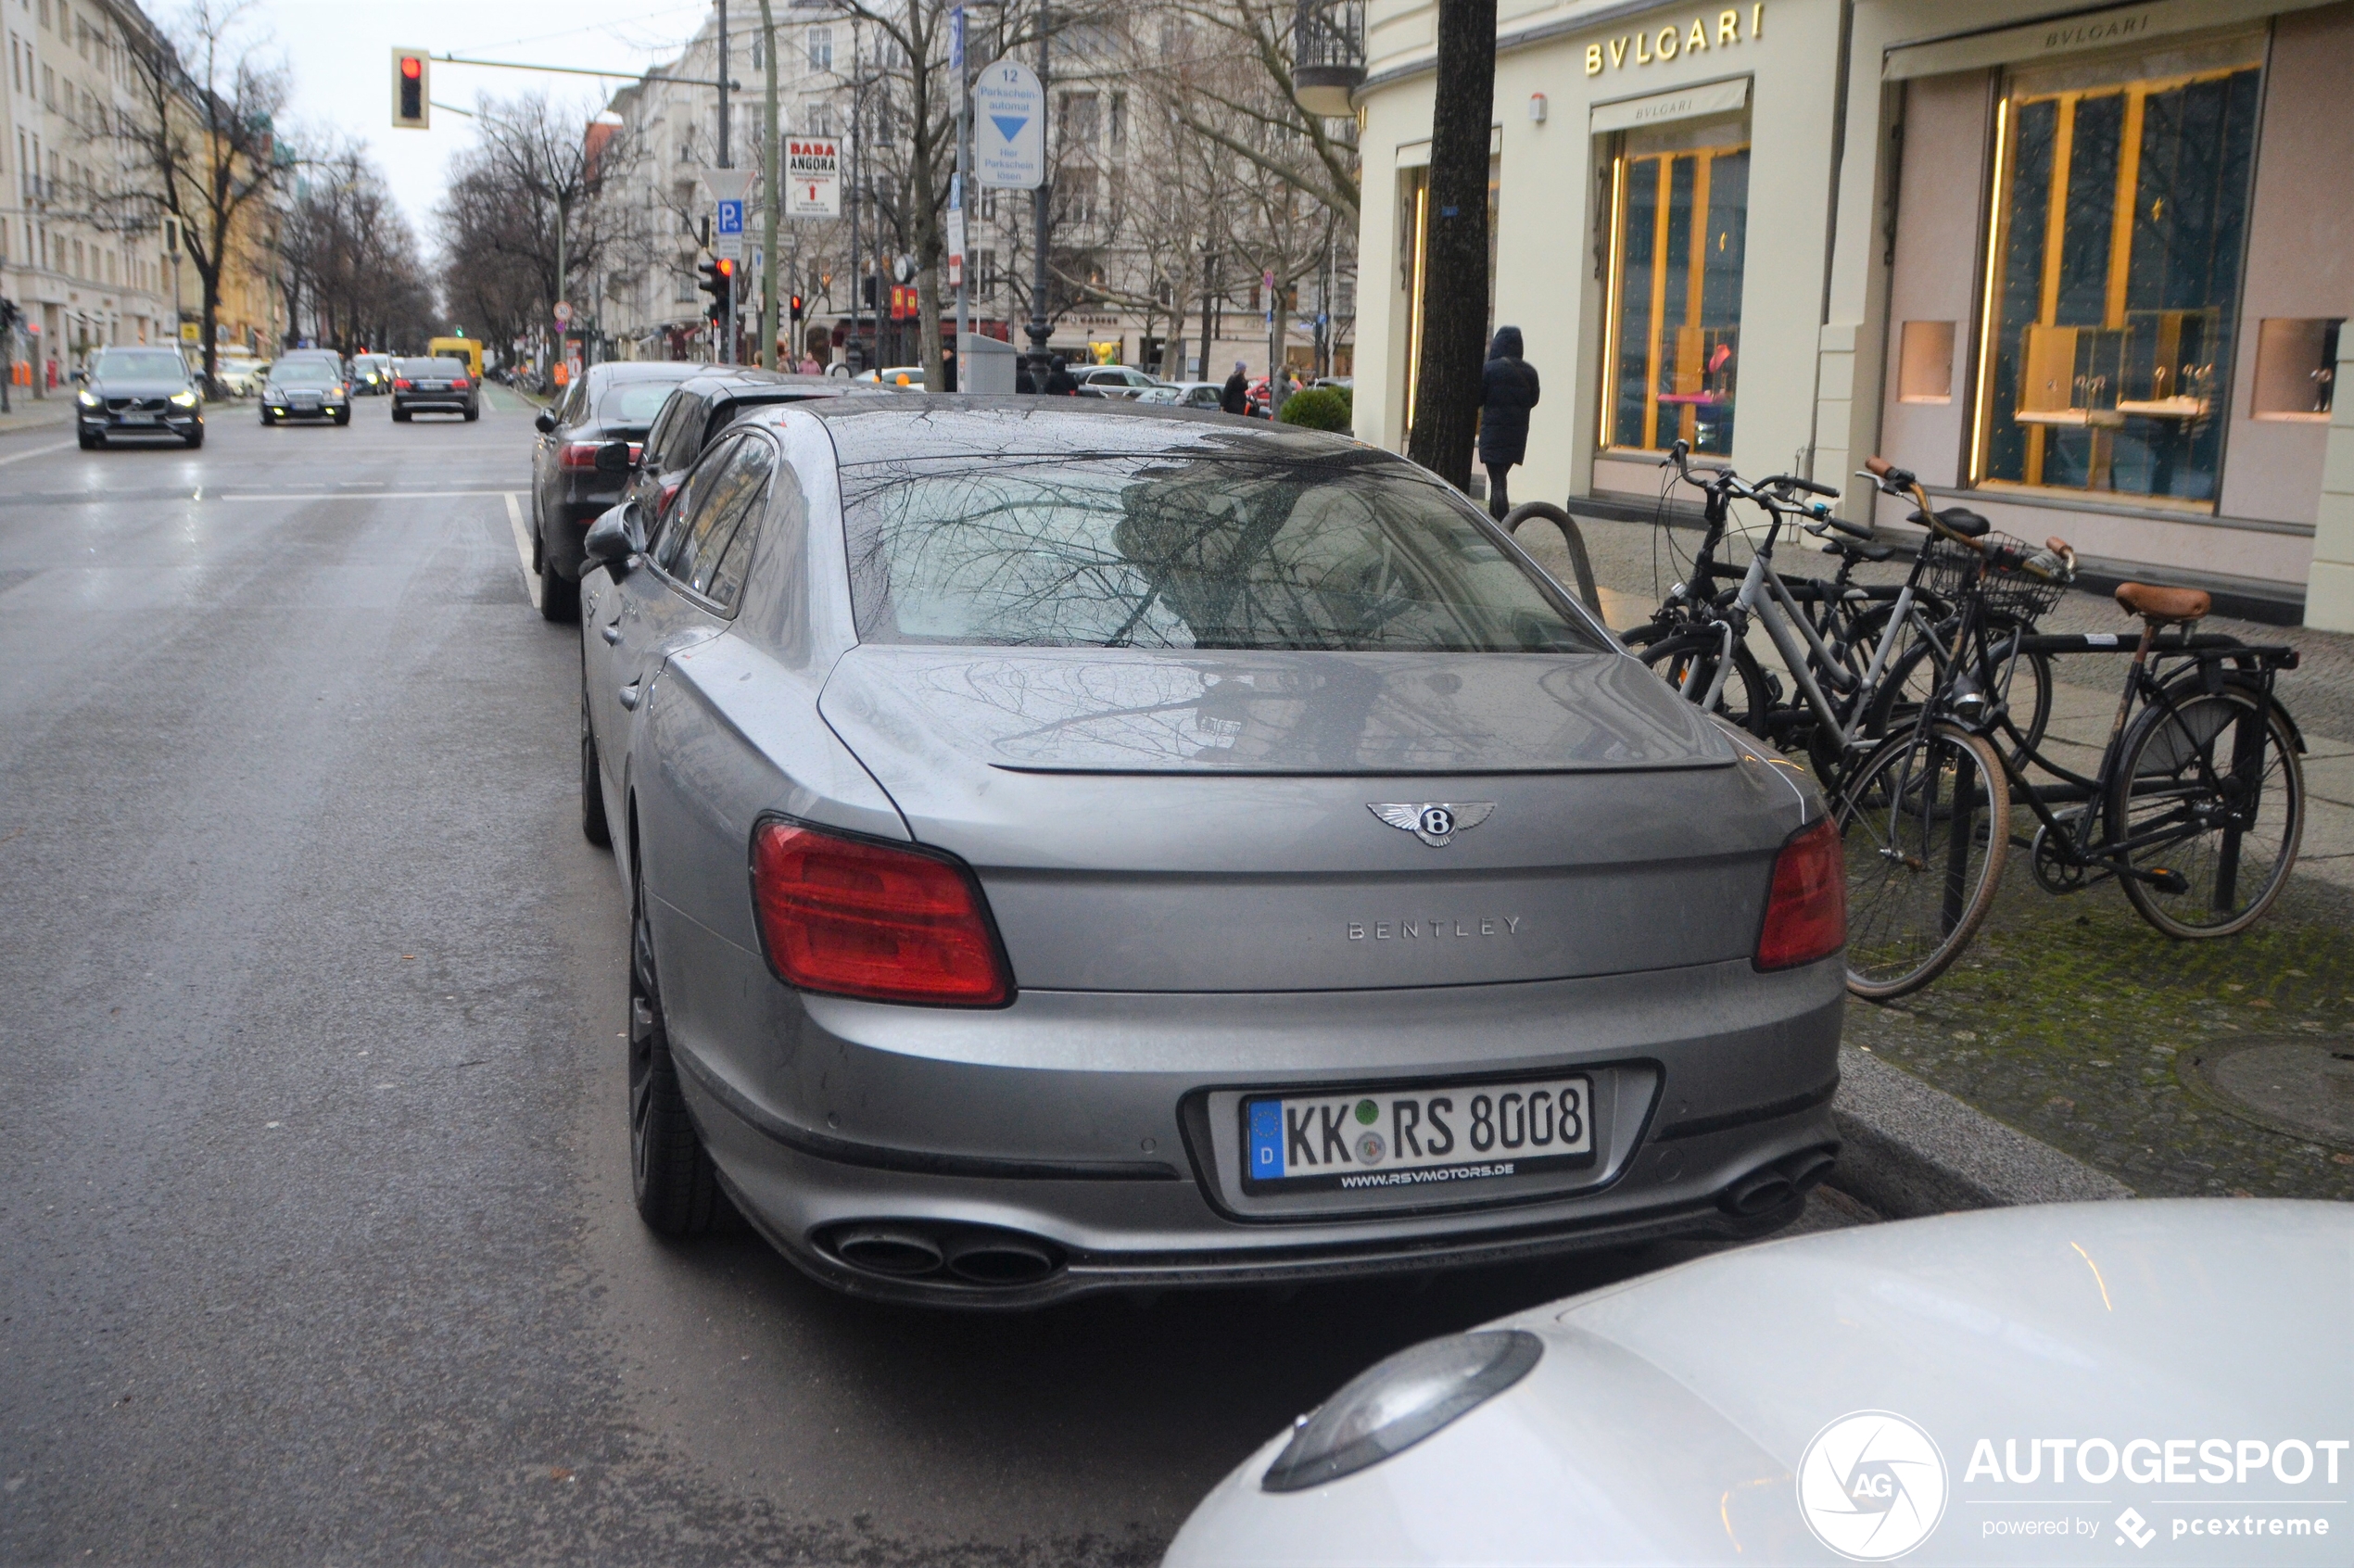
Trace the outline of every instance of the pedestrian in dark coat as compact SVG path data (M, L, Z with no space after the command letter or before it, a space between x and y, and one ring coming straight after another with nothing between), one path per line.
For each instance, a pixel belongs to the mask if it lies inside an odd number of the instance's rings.
M1221 405L1222 411L1232 414L1246 414L1248 411L1248 389L1246 362L1237 361L1222 390Z
M1530 411L1540 400L1538 371L1525 360L1522 333L1517 327L1504 326L1495 332L1483 371L1483 399L1478 436L1478 455L1489 476L1488 504L1491 515L1500 520L1510 509L1505 479L1511 467L1525 462Z
M1048 395L1076 397L1079 384L1069 373L1067 359L1059 354L1052 358L1044 392Z

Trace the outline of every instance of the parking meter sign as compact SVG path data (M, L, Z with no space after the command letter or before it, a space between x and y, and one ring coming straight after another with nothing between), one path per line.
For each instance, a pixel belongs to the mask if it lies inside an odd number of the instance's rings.
M978 183L984 187L1035 190L1045 181L1044 94L1035 74L1018 61L1001 59L980 71L973 87Z

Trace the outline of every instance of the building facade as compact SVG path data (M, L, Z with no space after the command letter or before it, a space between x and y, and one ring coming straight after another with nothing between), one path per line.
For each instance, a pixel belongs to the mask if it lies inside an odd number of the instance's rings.
M1520 326L1545 380L1525 490L1634 515L1661 495L1660 454L1678 438L1753 475L1791 470L1847 488L1846 513L1902 526L1902 512L1850 474L1877 451L2019 537L2069 538L2094 575L2201 586L2239 613L2354 630L2354 413L2333 397L2354 288L2354 126L2331 95L2354 64L2354 5L2273 0L2157 0L2089 11L2040 0L1745 0L1738 5L1506 2L1499 26L1494 147L1495 321ZM1361 287L1359 434L1402 448L1417 362L1416 285L1431 118L1433 6L1419 0L1372 0L1367 21L1362 254L1395 260Z
M5 95L6 130L0 143L6 204L0 204L0 288L24 314L11 350L18 378L54 385L99 345L171 341L176 328L159 226L149 217L136 217L121 197L139 184L136 171L124 169L122 146L106 131L116 116L137 110L132 68L121 44L126 32L145 32L149 24L135 6L112 0L0 0L0 31L5 31L10 58L0 90Z

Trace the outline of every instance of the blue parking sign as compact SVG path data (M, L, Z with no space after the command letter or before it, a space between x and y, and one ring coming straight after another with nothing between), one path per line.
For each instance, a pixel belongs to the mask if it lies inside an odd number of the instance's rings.
M743 231L744 203L739 200L720 200L717 204L715 233L722 234L740 234Z

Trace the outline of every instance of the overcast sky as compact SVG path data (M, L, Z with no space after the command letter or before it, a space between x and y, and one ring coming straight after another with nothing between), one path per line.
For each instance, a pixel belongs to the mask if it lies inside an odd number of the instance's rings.
M711 0L257 0L246 18L259 54L282 54L291 70L294 95L285 121L294 131L330 126L367 143L409 214L429 259L436 247L431 216L444 185L448 163L473 139L469 120L436 109L428 132L392 129L390 53L397 46L521 62L634 71L674 56L711 10ZM534 90L588 112L623 83L580 77L473 68L435 61L431 70L433 100L471 109L483 93L505 97ZM145 0L151 14L168 24L177 19L183 0ZM755 0L733 0L730 19L757 16Z

